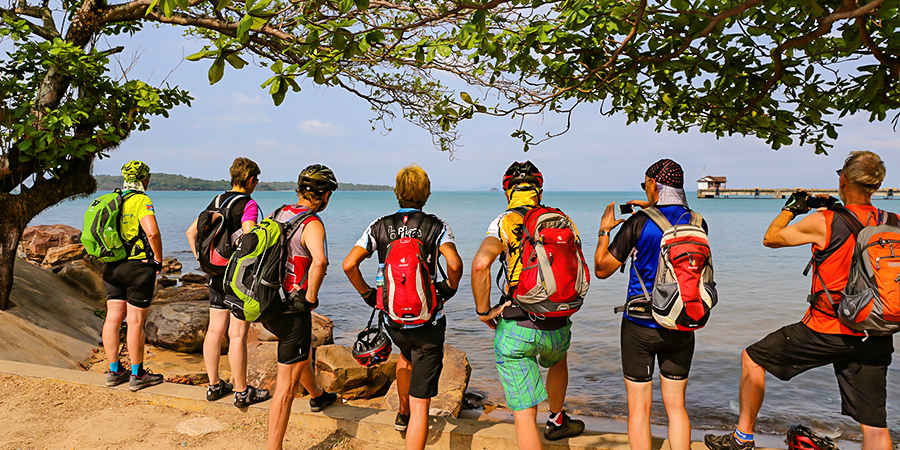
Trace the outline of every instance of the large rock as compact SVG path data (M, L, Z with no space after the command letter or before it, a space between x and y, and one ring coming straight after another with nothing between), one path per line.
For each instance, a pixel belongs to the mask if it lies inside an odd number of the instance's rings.
M368 368L359 364L352 356L350 347L339 345L323 345L316 350L316 371L319 384L325 391L336 392L346 399L369 398L384 395L395 378L398 355L393 353L388 361L372 368Z
M209 281L207 275L204 275L192 273L189 273L182 276L179 280L184 284L205 284Z
M333 334L334 326L333 321L327 317L315 312L312 312L312 326L313 330L312 343L312 348L317 348L320 346L325 345L334 344Z
M203 342L209 323L209 302L195 301L189 301L152 306L144 327L147 340L153 344L161 347L185 353L202 353Z
M431 400L429 415L447 417L457 417L459 413L472 369L468 362L465 352L445 344L444 349L443 367L438 387L438 395ZM399 410L399 399L397 391L396 380L391 386L382 404L382 409Z
M43 261L49 249L72 244L80 243L81 231L70 226L58 224L56 225L40 225L28 227L24 230L19 245L29 260L39 262Z
M179 287L174 286L160 289L155 293L154 299L154 303L159 304L194 301L205 301L208 309L209 292L207 286L198 284L187 284Z
M183 266L177 259L169 257L162 260L162 268L160 273L167 274L180 272Z
M106 299L106 290L102 278L102 272L98 272L96 268L91 262L84 260L79 260L62 266L62 268L56 274L67 283L81 292L90 299L96 302L103 303Z
M79 244L70 244L63 246L50 248L47 252L42 264L45 267L50 267L69 262L83 259L87 254L82 244L78 243Z
M247 383L257 388L268 389L272 392L274 391L277 374L277 342L252 342L248 344L247 367Z

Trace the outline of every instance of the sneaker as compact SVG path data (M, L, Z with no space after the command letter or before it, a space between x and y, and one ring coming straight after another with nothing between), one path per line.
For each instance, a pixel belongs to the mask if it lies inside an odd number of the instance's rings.
M545 427L544 438L548 440L553 441L575 436L580 435L585 430L585 424L583 421L576 419L572 419L563 411L561 411L562 417L562 424L558 427L553 423L548 420Z
M130 375L129 388L133 393L144 388L160 384L165 380L162 374L153 374L148 369L143 376Z
M395 419L395 430L403 432L406 431L410 420L410 415L405 415L398 412Z
M314 398L310 398L309 403L311 412L318 412L330 405L334 403L337 399L337 395L333 393L324 392L321 396Z
M753 440L743 443L739 443L734 437L733 433L729 433L722 435L717 435L709 434L705 435L704 440L707 447L711 450L751 450L755 448L755 444Z
M246 408L253 404L260 403L270 398L269 391L265 389L258 389L252 386L248 385L246 390L243 392L235 392L234 399L234 405L239 408Z
M131 373L129 370L124 369L120 372L107 371L106 386L111 387L124 383L129 380Z
M233 385L222 380L221 380L215 385L209 385L207 390L206 397L208 401L216 401L224 396L233 392Z

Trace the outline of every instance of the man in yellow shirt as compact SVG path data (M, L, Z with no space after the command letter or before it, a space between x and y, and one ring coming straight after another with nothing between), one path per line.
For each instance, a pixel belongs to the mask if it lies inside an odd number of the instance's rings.
M145 193L150 181L150 167L141 161L130 161L121 169L124 179L123 194L124 198L119 219L122 238L126 243L127 258L107 263L104 270L103 278L107 293L107 314L102 333L103 344L110 367L107 376L107 386L114 386L129 380L129 389L134 391L162 383L163 375L149 373L143 366L145 336L143 330L155 285L156 275L161 268L162 243L152 203ZM128 325L126 341L129 357L131 361L131 371L126 370L118 361L119 337L119 328L124 318Z

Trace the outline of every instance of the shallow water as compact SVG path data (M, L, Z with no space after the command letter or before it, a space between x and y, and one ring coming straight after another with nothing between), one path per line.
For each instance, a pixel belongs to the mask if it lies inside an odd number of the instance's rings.
M687 407L694 429L727 429L735 426L741 350L780 326L798 321L803 313L810 281L801 274L809 258L809 248L769 249L761 245L765 229L783 205L783 200L769 199L689 199L689 203L708 221L720 301L707 327L697 332L697 343L687 394ZM594 280L582 310L573 317L573 343L569 356L570 380L566 407L576 413L600 417L625 418L627 405L620 367L618 337L620 319L611 309L624 301L626 274L617 273L607 280ZM490 221L506 208L502 192L435 192L424 209L445 219L455 232L457 246L466 266L459 293L445 306L448 317L448 343L467 352L473 371L470 387L487 392L491 396L502 396L493 360L492 332L475 317L469 281L469 266ZM336 192L328 208L321 214L327 229L331 266L322 288L320 312L334 319L336 343L350 344L367 320L370 311L340 271L341 262L373 218L396 211L396 200L391 192ZM807 372L786 383L768 376L766 401L760 413L757 431L781 435L793 424L802 423L841 439L859 439L859 429L851 419L840 415L840 397L832 370L826 367ZM163 237L164 253L184 263L186 271L198 270L183 232L215 194L208 192L151 192ZM618 203L643 197L641 192L545 192L544 203L564 209L581 229L586 259L592 261L597 241L596 233L602 209L611 201ZM61 223L80 228L89 199L80 199L58 205L34 219L31 225ZM900 357L896 352L888 376L888 423L893 432L900 430ZM261 192L253 195L265 213L296 199L294 192ZM657 388L653 413L655 423L665 423L665 415ZM880 200L875 206L900 211L900 202ZM371 259L363 263L362 272L374 279L375 263Z

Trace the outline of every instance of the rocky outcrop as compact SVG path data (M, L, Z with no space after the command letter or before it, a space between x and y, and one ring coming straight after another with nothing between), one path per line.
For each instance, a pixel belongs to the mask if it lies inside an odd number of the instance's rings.
M57 224L58 225L40 225L28 227L24 230L19 245L19 247L25 255L28 260L35 263L39 263L43 262L49 250L55 247L62 247L74 244L80 244L81 231L70 226Z
M201 353L203 343L209 323L209 302L193 301L170 303L157 306L152 306L145 323L144 329L148 342L161 347L185 353Z
M431 400L429 415L445 417L457 417L459 413L471 373L471 367L464 352L446 344L444 348L443 366L438 387L438 395ZM399 399L397 391L396 380L391 386L382 404L382 409L399 410Z
M202 275L193 273L189 273L182 276L179 280L183 284L205 284L208 282L208 278L206 275Z
M312 344L312 348L317 348L320 346L334 344L333 334L334 326L333 321L329 318L318 313L312 311L312 325L313 331Z
M200 284L189 284L178 287L174 286L158 289L154 297L154 303L158 304L194 301L206 301L208 309L209 292L207 286Z
M105 303L106 297L106 290L102 278L102 269L99 265L88 260L80 260L63 265L57 272L57 276L95 302Z
M257 388L268 389L274 392L277 374L277 342L254 342L248 344L247 369L247 383Z
M327 391L337 393L346 399L369 398L384 395L395 378L396 367L398 355L392 354L388 361L377 366L369 368L361 365L353 358L350 347L339 345L323 345L316 350L316 372L318 381L321 387Z
M83 259L87 254L82 244L78 243L79 244L71 244L63 246L50 248L47 252L42 264L43 267L53 267L65 263Z
M166 274L177 273L181 271L183 266L177 259L173 258L164 258L162 261L162 268L160 272L162 274Z

